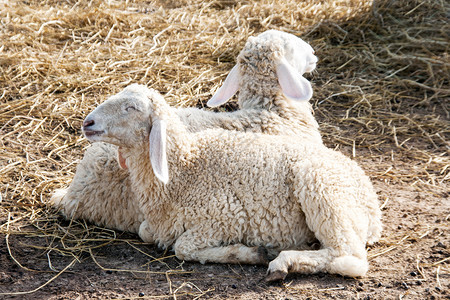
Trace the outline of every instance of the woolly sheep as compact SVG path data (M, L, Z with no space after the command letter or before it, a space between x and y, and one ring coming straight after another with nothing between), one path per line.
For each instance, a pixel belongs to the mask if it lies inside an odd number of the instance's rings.
M241 109L256 108L264 108L284 118L284 123L289 123L290 130L307 142L322 142L317 123L312 114L311 104L307 101L312 97L313 90L310 82L302 76L306 72L312 72L315 68L318 60L312 47L301 39L291 34L275 30L269 30L257 36L249 38L237 59L237 63L232 69L221 87L207 103L211 107L218 106L226 102L239 90L238 102Z
M139 236L145 241L166 248L172 246L178 259L202 262L267 264L269 258L277 257L269 264L267 281L284 279L288 272L311 273L326 272L352 276L364 276L368 269L365 245L378 239L381 231L380 211L371 182L357 164L343 155L320 144L297 143L287 136L277 136L213 129L191 134L174 111L156 91L134 84L108 99L87 116L83 124L83 132L89 141L110 143L119 146L129 171L131 184L139 200L140 209L145 219L139 229ZM321 250L308 249L316 239L321 243Z
M126 164L117 146L103 143L96 143L87 149L83 158L78 164L74 178L68 188L57 189L52 196L50 203L59 209L66 218L82 219L92 222L97 225L119 230L137 233L143 217L136 204L136 195L130 184ZM262 110L242 110L231 113L216 113L195 108L181 108L175 110L177 114L190 131L195 132L210 128L218 127L230 130L247 131L254 131L259 132L263 130L267 132L279 133L283 127L282 123L277 127L266 127L267 124L261 121L261 116L266 116L272 113Z
M302 142L322 143L317 123L313 116L310 104L306 101L292 101L284 96L283 91L293 94L289 87L297 87L297 95L302 96L301 88L304 88L305 100L310 98L312 90L308 81L302 77L302 73L314 71L317 59L311 46L293 35L274 30L270 30L255 37L251 37L239 55L238 64L227 78L223 86L209 102L219 104L229 98L236 90L230 90L229 82L238 79L236 75L242 74L239 79L240 84L239 104L244 109L233 112L222 112L216 113L195 108L180 108L175 111L191 132L218 127L231 130L259 132L278 135L282 134L294 136ZM136 233L143 218L133 203L135 197L133 189L129 186L128 173L118 167L127 168L115 145L98 144L88 148L82 161L78 164L75 176L68 188L56 190L50 201L68 218L81 218L102 226ZM293 85L287 80L280 80L280 83L288 82L288 88L282 91L277 83L277 73L285 78L296 77L301 82ZM280 59L288 71L276 71Z

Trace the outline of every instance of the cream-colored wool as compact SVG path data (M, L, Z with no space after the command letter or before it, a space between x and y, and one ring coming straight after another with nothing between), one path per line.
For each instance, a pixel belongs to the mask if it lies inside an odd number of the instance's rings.
M77 166L75 175L69 187L56 190L51 199L52 204L59 209L66 218L84 219L97 225L119 230L137 233L140 225L145 220L137 205L137 198L130 183L128 171L121 169L118 163L118 146L99 142L94 144L86 150L84 157ZM221 127L226 129L243 131L247 128L251 130L260 131L266 128L261 122L257 114L267 114L263 111L250 114L239 111L232 113L217 113L200 110L196 108L180 108L175 111L192 132L200 131L208 128Z
M118 146L98 142L87 149L83 158L77 166L76 173L69 187L56 190L52 196L51 201L56 208L60 209L62 214L67 218L83 219L100 226L137 233L140 224L143 220L142 215L135 204L136 197L133 189L130 185L127 171L120 168L117 160L118 152ZM289 130L289 125L284 124L282 119L264 110L241 110L231 113L216 113L195 108L180 108L175 110L179 117L192 133L206 129L219 127L229 130L261 132L283 133L292 134ZM269 124L263 121L264 115L273 121Z
M380 211L375 193L369 179L357 164L345 156L318 143L300 143L287 136L277 136L213 129L191 134L177 115L158 93L139 85L132 85L102 104L86 117L83 130L90 142L107 142L119 146L128 167L130 182L139 200L140 207L145 219L138 231L143 241L156 243L161 247L173 246L177 258L202 262L266 264L268 258L264 249L268 250L269 256L280 253L269 265L267 280L283 279L288 272L312 273L327 272L353 276L364 276L368 267L365 246L369 239L378 239L381 230ZM321 250L307 250L316 239L322 244Z
M119 168L115 155L117 155L117 147L113 145L104 143L94 143L86 152L84 157L77 167L75 175L69 188L57 190L51 199L63 209L63 214L70 218L81 218L95 223L101 226L106 226L110 228L137 233L138 229L144 218L143 214L140 211L137 201L130 201L134 194L131 184L128 172ZM85 201L78 201L83 198Z
M250 37L238 56L236 65L230 73L222 86L208 102L208 106L217 106L224 103L239 90L238 102L241 109L250 109L261 108L271 112L270 118L261 118L272 126L279 126L275 120L279 119L289 129L288 134L296 136L306 142L313 142L322 143L321 136L318 129L318 124L312 114L312 108L308 101L312 95L312 86L302 75L315 69L317 61L313 48L307 43L294 35L275 30L269 30L255 37ZM301 101L292 100L285 93L301 99ZM296 87L301 90L292 90Z
M313 53L313 49L305 42L290 34L274 30L270 30L249 40L239 55L238 62L240 69L242 86L240 86L239 103L242 109L231 113L225 112L218 113L192 108L176 108L176 112L191 133L211 128L221 128L232 130L258 132L270 134L295 136L299 142L310 143L322 143L317 123L313 116L310 104L306 101L293 101L285 97L277 82L276 73L276 62L281 56L294 66L300 76L304 73L314 70L317 59ZM130 203L135 198L133 189L128 184L127 172L120 169L116 161L118 154L116 145L88 147L82 161L78 164L75 177L68 188L55 191L51 200L67 218L85 219L98 225L136 233L142 218L138 210L133 210L134 206Z

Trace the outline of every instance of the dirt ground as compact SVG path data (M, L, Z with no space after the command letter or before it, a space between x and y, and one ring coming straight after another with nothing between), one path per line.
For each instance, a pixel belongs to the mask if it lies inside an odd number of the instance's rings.
M361 1L357 0L321 1L321 6L314 6L314 1L182 1L0 1L0 221L0 299L335 299L450 299L450 161L449 157L450 117L450 90L448 18L449 4L444 1ZM381 241L368 248L370 269L366 277L357 279L328 274L302 275L291 274L282 282L268 285L263 281L267 269L261 266L206 264L179 261L171 251L165 252L141 241L137 235L99 227L80 220L66 221L47 204L52 191L69 183L88 143L81 135L81 123L86 114L105 98L132 82L148 84L161 91L172 104L203 107L234 64L235 58L248 37L270 28L284 30L302 36L312 44L320 60L316 72L309 77L314 85L313 107L326 145L343 152L357 161L372 179L382 207L384 229Z

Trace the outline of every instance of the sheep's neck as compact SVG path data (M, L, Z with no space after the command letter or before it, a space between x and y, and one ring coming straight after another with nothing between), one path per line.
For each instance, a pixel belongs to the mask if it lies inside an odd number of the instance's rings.
M156 204L161 197L160 196L161 189L159 187L163 185L153 173L152 166L149 157L149 149L148 144L140 149L133 149L126 155L128 156L127 161L128 169L130 173L130 177L135 190L140 196L141 202L148 201Z
M129 150L127 163L131 178L136 190L138 191L141 196L140 198L147 203L151 203L151 206L155 207L164 204L168 191L165 185L155 176L150 159L149 150L149 143L146 143ZM178 167L181 161L186 159L191 154L191 147L188 136L183 135L188 133L184 131L180 128L176 129L169 122L167 130L166 153L169 170L169 183L178 173ZM181 135L178 131L185 133Z
M312 116L310 112L309 103L305 102L299 102L294 105L283 93L276 79L270 77L263 80L261 78L256 84L256 80L247 80L241 84L238 101L241 108L244 109L249 109L260 108L275 112L282 117L290 118L298 114L298 110L295 105L306 106L303 111Z
M272 112L285 119L292 120L296 120L297 126L302 126L307 129L301 131L312 135L320 141L320 135L318 132L318 124L313 115L311 106L308 101L293 101L287 98L282 91L279 85L276 77L269 74L265 77L259 77L255 79L255 74L244 74L240 88L238 101L241 108L244 109L252 109L256 108L266 110Z

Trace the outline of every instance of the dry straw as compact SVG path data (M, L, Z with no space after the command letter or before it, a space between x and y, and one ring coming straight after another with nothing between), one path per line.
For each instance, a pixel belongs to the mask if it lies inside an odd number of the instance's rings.
M192 105L202 107L221 83L248 37L268 29L279 29L302 36L313 45L320 60L318 69L311 77L314 84L314 107L326 144L357 157L372 178L410 185L438 196L448 196L449 163L449 100L450 94L448 1L430 0L381 1L355 0L296 1L292 0L264 1L219 0L215 1L93 1L0 1L0 195L0 233L8 239L11 235L46 236L50 242L45 251L52 251L79 261L80 255L111 243L121 242L114 232L76 221L68 225L58 221L56 215L46 204L52 191L69 183L88 143L81 135L80 128L82 118L105 98L133 82L147 84L162 92L172 104L184 106ZM371 254L382 255L397 247L402 247L403 239L398 237ZM132 246L138 241L126 241Z

